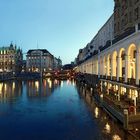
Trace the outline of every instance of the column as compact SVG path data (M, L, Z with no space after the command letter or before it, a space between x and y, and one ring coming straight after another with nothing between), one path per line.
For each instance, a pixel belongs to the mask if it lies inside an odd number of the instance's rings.
M136 55L136 84L139 85L140 75L140 52L137 52Z
M107 68L106 75L106 79L107 77L108 76L109 76L110 64L108 58L107 61L107 66L106 70Z
M117 81L119 81L119 77L122 77L122 74L121 76L122 72L122 58L121 57L117 57Z
M116 59L112 59L111 62L111 80L113 76L116 76Z
M130 67L130 57L131 56L127 55L125 57L125 82L127 83L128 78L130 78L130 70L131 72Z

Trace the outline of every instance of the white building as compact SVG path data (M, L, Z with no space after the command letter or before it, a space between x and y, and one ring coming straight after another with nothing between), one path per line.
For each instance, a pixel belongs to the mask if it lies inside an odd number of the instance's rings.
M112 14L110 18L107 21L102 27L91 41L92 42L88 43L86 47L82 49L79 50L79 54L78 55L79 61L82 61L91 56L95 54L99 51L101 50L99 49L103 49L110 46L111 44L111 42L114 38L114 14Z
M45 72L45 71L53 69L53 55L49 53L46 49L33 49L35 50L30 50L27 52L26 61L27 59L26 66L26 70L30 72L41 72L39 71Z

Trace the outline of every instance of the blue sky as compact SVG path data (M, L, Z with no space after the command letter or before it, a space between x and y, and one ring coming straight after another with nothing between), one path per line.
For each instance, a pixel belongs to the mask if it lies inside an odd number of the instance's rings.
M5 46L9 45L11 41L12 41L22 48L24 53L26 53L28 49L33 49L37 48L37 43L39 48L44 48L51 52L54 56L58 57L60 56L64 64L69 63L74 60L78 53L78 49L85 47L87 43L91 40L100 28L107 20L111 15L113 13L113 9L114 5L113 0L0 0L0 42L0 46Z

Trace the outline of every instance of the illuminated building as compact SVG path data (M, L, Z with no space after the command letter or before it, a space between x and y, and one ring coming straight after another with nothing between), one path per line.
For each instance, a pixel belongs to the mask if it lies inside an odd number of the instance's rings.
M140 89L139 91L140 83L140 13L140 0L134 0L129 1L123 0L115 0L114 12L110 18L106 22L87 46L79 51L77 58L78 62L77 61L76 71L84 74L86 78L87 75L87 81L94 81L98 76L99 84L95 83L97 87L100 87L97 91L99 98L103 100L102 105L107 109L121 121L124 123L120 117L120 113L123 117L124 111L125 110L134 117L129 118L129 122L136 121L140 120L140 117L136 115L139 114L140 110L139 111L140 105ZM109 108L111 107L114 109L115 113ZM90 82L91 86L94 83ZM104 103L107 103L106 107Z
M80 62L79 60L77 64L78 64L77 71L90 74L98 75L99 78L105 78L110 80L114 80L119 82L130 83L128 84L138 85L140 84L139 79L140 81L140 27L140 23L137 22L140 21L139 13L138 16L136 13L137 9L139 9L140 2L139 1L135 2L135 6L133 7L129 6L125 7L127 9L122 10L118 7L125 5L126 6L121 0L116 0L115 3L114 13L112 15L95 36L90 43L88 43L87 47L81 50L88 50L86 51L88 52L84 54L83 59L80 58ZM124 15L128 13L128 11L130 12L134 12L135 10L135 13L138 17L137 16L138 19L133 21L133 23L128 21L127 22L126 26L123 26L123 29L129 28L130 30L125 31L121 30L121 32L117 31L115 26L117 21L121 21L122 17L126 20ZM122 15L120 20L116 15L118 12L121 16ZM79 51L78 57L80 56L81 58L81 53L83 52Z
M45 49L33 49L35 50L30 50L27 52L26 61L26 70L30 72L41 72L39 71L45 72L45 71L53 69L53 55Z
M22 60L23 58L22 51L21 49L16 47L16 45L14 46L11 42L10 46L5 47L1 47L0 50L0 72L20 72L22 68Z

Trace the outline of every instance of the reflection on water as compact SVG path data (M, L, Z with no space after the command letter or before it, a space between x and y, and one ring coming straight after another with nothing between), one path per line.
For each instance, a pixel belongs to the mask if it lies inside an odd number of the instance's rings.
M111 131L111 128L109 124L107 123L106 122L105 129L105 131L108 135Z
M40 81L36 80L38 81L27 81L27 96L30 97L47 96L51 95L52 92L57 88L58 88L61 82L62 81L54 80L53 81L48 78L49 79L38 80Z
M87 104L90 108L91 111L93 115L93 119L94 117L97 121L102 133L103 140L105 139L106 140L134 140L134 137L133 137L123 130L123 128L122 124L121 124L115 120L114 120L107 115L104 110L101 109L103 108L98 107L95 100L94 99L91 95L91 92L93 92L89 89L84 88L86 87L82 87L78 85L77 84L77 88L81 96L83 97Z
M92 90L87 90L82 87L77 86L74 80L69 80L63 81L47 79L39 80L19 81L15 81L1 82L0 85L0 138L3 140L10 140L8 139L21 140L55 140L59 139L62 140L133 140L133 138L124 132L121 125L114 121L99 107L96 104L90 93Z
M16 97L21 96L22 92L22 82L21 81L17 82L13 81L8 81L10 82L6 82L0 83L0 102L1 102L12 99L14 97Z
M99 114L99 108L97 107L95 107L95 117L98 118Z

